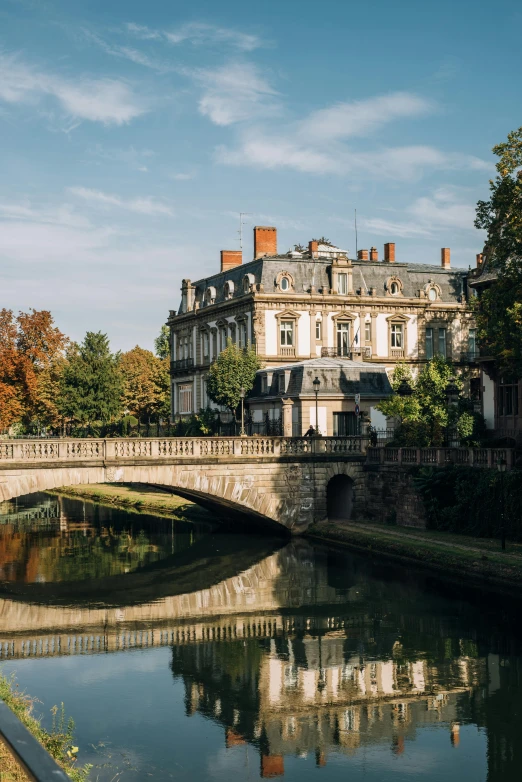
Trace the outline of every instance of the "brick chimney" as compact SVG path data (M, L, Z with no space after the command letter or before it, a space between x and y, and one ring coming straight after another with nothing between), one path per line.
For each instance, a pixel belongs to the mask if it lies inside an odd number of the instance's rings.
M476 256L476 267L480 269L483 264L483 253L478 253Z
M384 248L384 261L389 263L395 262L395 243L385 243Z
M275 227L261 226L255 226L253 230L254 232L254 259L266 256L273 256L277 255L277 230Z
M441 248L441 264L442 268L447 269L451 268L450 267L450 248Z
M359 260L368 261L369 259L369 252L367 249L363 249L358 251L357 255L357 259Z
M221 256L221 266L220 271L223 272L238 266L242 264L242 250L222 250L220 254Z
M318 256L318 242L316 241L310 241L309 244L309 253L311 258L317 258Z
M378 252L376 248L375 247L371 247L370 249L369 258L370 261L378 261Z

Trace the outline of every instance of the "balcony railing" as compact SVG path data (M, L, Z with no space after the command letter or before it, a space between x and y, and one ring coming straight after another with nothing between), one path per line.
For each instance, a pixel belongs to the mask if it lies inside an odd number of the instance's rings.
M295 346L281 346L280 349L280 355L283 357L295 357L296 353L296 349Z
M370 464L397 465L413 465L436 466L442 467L451 464L480 468L495 468L500 460L504 460L508 469L512 469L514 462L514 449L506 448L462 448L456 447L434 448L403 448L386 446L384 447L369 447L367 453L367 459Z
M186 358L182 359L171 361L171 373L188 370L194 368L194 362L193 358Z

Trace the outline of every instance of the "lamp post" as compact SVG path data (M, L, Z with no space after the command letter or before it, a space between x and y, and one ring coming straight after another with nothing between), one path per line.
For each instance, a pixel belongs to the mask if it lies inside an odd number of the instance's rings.
M240 436L242 437L246 436L244 425L244 406L245 392L245 388L242 386L240 390L241 402L241 423Z
M316 421L316 434L319 435L318 409L318 398L319 390L321 382L317 375L313 381L313 385L315 394L315 399Z
M500 523L501 545L502 550L505 550L506 546L505 523L504 500L504 475L507 465L505 458L499 458L497 465L498 472L500 473Z

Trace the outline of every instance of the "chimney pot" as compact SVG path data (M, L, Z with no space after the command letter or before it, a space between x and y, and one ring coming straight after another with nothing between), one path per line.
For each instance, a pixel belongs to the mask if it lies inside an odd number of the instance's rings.
M223 272L238 266L242 264L242 250L222 250L220 254L221 256L221 266L220 271Z
M277 255L277 230L275 227L265 226L255 226L253 230L254 232L254 259L266 256L273 256Z
M442 268L449 269L450 267L450 248L441 248L441 264Z
M316 241L310 241L309 244L309 253L311 258L317 258L318 256L318 242Z
M480 268L483 264L483 253L478 253L476 256L476 264L477 268Z
M389 243L384 244L384 258L385 262L391 263L395 262L395 243Z
M369 252L367 249L363 249L358 251L357 256L358 260L368 261L369 259Z
M378 252L376 248L375 247L371 247L370 249L369 258L370 261L378 261Z

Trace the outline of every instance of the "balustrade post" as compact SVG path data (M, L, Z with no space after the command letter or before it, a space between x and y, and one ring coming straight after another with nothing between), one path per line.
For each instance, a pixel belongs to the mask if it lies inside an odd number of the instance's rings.
M105 439L103 442L103 460L115 460L116 456L116 444L114 440L109 440Z
M281 455L281 452L282 438L278 437L280 438L275 438L273 441L273 451L274 455L279 456Z
M193 456L198 457L201 455L201 440L199 439L194 439L193 442Z
M384 464L385 460L385 447L380 447L379 450L379 462L382 466Z
M13 446L13 460L16 461L22 461L22 457L23 449L22 443L21 443L16 442Z
M400 465L402 464L402 447L399 447L397 450L397 464Z
M241 454L241 442L242 441L237 438L233 438L232 441L232 451L234 456L240 456Z
M437 448L436 451L436 461L437 465L442 466L444 466L444 449L442 448Z
M493 458L492 449L488 448L487 451L487 464L488 468L490 468L494 465L492 464Z
M474 449L470 447L468 450L469 454L469 464L470 466L474 466L475 462L475 457L474 459L475 452L474 454Z
M416 448L416 463L417 465L421 465L422 463L422 449L420 448Z

